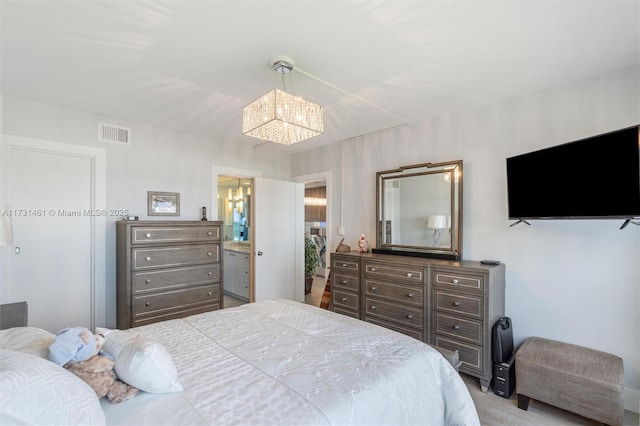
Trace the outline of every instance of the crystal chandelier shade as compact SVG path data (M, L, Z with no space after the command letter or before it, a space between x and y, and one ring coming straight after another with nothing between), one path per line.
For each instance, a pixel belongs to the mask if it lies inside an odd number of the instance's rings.
M274 89L245 107L243 111L243 134L272 142L290 145L323 133L323 106L310 102L281 90ZM291 64L284 62L276 62L272 65L274 70L284 75L294 68Z

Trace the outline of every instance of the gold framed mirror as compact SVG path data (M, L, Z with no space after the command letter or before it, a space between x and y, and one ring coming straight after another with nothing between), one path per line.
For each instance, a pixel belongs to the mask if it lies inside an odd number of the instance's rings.
M377 245L374 252L391 254L459 260L462 254L462 160L440 163L427 163L405 166L392 170L376 172L377 236Z

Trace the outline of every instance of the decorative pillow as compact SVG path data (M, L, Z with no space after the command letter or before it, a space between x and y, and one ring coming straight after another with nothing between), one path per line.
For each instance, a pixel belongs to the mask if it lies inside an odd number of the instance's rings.
M184 389L179 382L176 368L170 355L163 345L129 331L121 330L111 330L98 328L95 333L105 335L105 340L102 350L114 358L115 362L115 373L120 380L143 391L151 393L162 393L179 392Z
M48 359L48 347L53 342L55 335L45 330L34 327L17 327L4 330L0 330L0 349L5 349L29 353L45 359Z
M20 424L27 425L61 424L70 425L80 424L103 425L107 422L95 392L82 380L58 365L45 359L27 353L0 349L0 424Z

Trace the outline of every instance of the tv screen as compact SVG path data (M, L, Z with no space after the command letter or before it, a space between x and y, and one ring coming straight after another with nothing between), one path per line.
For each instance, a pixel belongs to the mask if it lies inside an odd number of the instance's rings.
M639 126L624 129L508 158L506 162L507 173L508 213L509 219L559 219L616 218L627 219L640 217L640 165Z

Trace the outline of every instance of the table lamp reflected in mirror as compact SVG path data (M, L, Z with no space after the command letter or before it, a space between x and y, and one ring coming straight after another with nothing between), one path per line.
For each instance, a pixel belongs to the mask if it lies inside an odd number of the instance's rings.
M428 217L427 228L434 229L433 237L434 245L438 247L441 235L439 230L447 228L447 215L432 215Z

